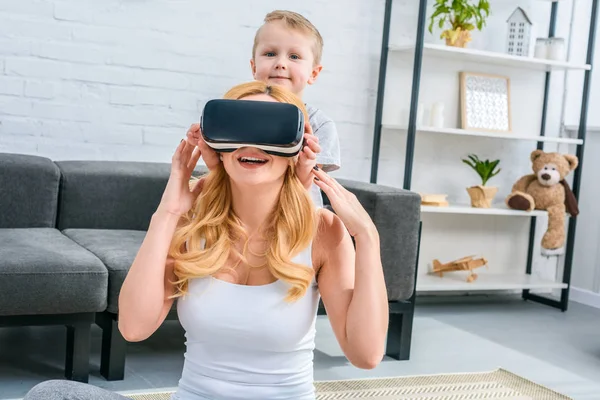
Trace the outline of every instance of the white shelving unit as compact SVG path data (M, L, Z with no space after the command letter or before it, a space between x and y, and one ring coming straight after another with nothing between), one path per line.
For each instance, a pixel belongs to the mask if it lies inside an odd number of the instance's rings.
M445 273L442 278L437 275L426 275L421 277L417 283L417 291L424 292L474 291L514 290L533 289L559 289L568 287L561 282L545 280L528 274L499 274L489 273L483 270L477 270L478 278L474 281L470 283L466 281L467 274L459 272Z
M548 142L564 144L572 144L577 145L584 144L582 140L574 138L551 137L545 136L537 136L514 133L501 133L467 130L454 128L417 127L417 133L426 133L473 136L512 140L517 140L541 142ZM394 130L407 131L406 127L393 124L383 124L382 127L386 129Z
M423 43L424 36L418 37L415 43L421 43L421 48L411 45L401 46L388 44L387 39L388 32L385 27L383 48L388 50L382 61L386 63L389 55L408 58L415 56L415 61L422 56L422 64L430 63L440 68L429 68L436 73L447 73L440 66L447 62L450 69L463 68L463 64L470 64L470 69L476 71L478 64L487 70L503 70L505 75L518 75L521 71L537 77L536 72L542 74L557 71L567 72L572 71L585 73L588 80L591 64L534 58L530 56L519 56L470 48L459 48L441 44ZM475 208L467 204L451 204L445 207L421 206L424 222L424 235L427 235L427 223L434 226L435 231L427 242L428 257L438 254L461 252L470 246L459 246L460 250L454 249L451 241L456 239L451 233L446 236L444 232L455 228L472 241L479 240L478 233L469 234L469 229L473 226L485 229L488 225L496 231L486 239L504 244L511 244L511 239L502 234L502 229L512 225L503 218L526 218L547 217L547 212L538 210L528 212L510 209L503 204L495 204L490 208ZM525 266L506 264L506 268L495 268L494 262L504 265L503 261L489 260L489 268L483 267L474 271L479 277L473 282L466 282L466 272L461 271L446 273L442 277L421 270L426 261L420 262L416 288L416 292L455 292L552 289L563 289L569 286L560 279L546 279L527 272L531 266L531 252ZM557 137L532 134L533 130L506 132L489 132L447 127L440 128L416 125L403 126L383 121L383 96L378 101L378 115L374 143L379 144L382 129L408 133L406 152L411 152L406 156L405 179L412 176L414 148L419 137L426 135L444 135L493 139L571 145L582 148L584 140L574 137ZM416 63L412 65L413 78L411 106L416 109L413 95L419 95L415 86L416 80L424 80L422 66ZM542 0L552 5L550 32L553 32L559 0ZM420 0L419 19L425 12L427 3ZM380 85L384 82L387 66L382 64ZM437 75L432 80L444 85L447 80ZM544 97L542 116L547 110L547 97ZM528 247L520 246L520 251L527 250L532 251L531 240ZM563 294L557 306L564 307ZM454 220L440 215L455 215ZM386 0L386 14L391 8ZM516 84L522 85L526 79L518 80ZM376 166L371 179L376 179ZM519 254L518 261L523 260L524 256ZM408 69L405 62L398 64ZM374 160L378 157L378 150L374 154ZM428 14L421 21L429 20ZM547 85L543 95L547 96ZM418 84L419 91L424 89ZM426 87L432 91L432 85ZM515 230L522 234L524 230ZM514 260L509 257L502 260ZM545 300L546 304L554 300Z
M423 56L428 57L433 56L442 59L459 59L471 62L485 63L499 66L500 65L507 67L532 69L545 71L574 70L590 70L592 66L585 64L580 64L542 59L530 57L517 56L506 54L466 48L460 48L442 45L426 43L423 48ZM394 52L415 52L415 46L393 46L389 46L389 51Z
M425 213L444 214L456 214L479 215L513 216L524 217L530 217L534 216L541 217L548 215L546 211L538 210L534 210L530 212L526 211L514 210L502 205L494 205L490 208L475 208L468 205L452 205L447 207L427 206L423 205L421 208L421 212Z

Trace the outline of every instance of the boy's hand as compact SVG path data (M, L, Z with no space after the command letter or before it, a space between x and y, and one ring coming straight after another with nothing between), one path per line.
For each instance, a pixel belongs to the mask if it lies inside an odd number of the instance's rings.
M208 169L211 170L217 166L220 162L219 156L213 149L209 147L203 139L199 122L191 125L187 132L186 136L186 140L190 145L197 146L202 154L202 158L204 161Z
M318 138L313 133L309 121L305 121L305 132L304 137L305 143L303 148L299 154L298 160L296 164L296 173L301 182L306 189L309 190L313 182L312 173L313 167L316 166L316 154L320 152L321 149L318 143Z

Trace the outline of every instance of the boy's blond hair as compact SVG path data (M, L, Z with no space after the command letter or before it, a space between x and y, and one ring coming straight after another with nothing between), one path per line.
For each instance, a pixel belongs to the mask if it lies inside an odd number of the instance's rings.
M314 62L315 64L319 64L321 60L324 42L321 35L317 29L310 21L300 14L292 11L284 10L276 10L267 14L264 19L264 24L274 21L282 21L288 28L302 31L312 36L315 40L315 44L313 48ZM254 59L257 46L258 46L258 39L261 28L256 31L252 52L252 58Z

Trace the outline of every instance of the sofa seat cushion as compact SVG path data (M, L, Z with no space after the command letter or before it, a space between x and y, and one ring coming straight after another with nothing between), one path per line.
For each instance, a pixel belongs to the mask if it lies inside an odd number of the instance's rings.
M134 230L106 229L67 229L62 232L74 241L94 254L105 264L109 272L108 285L108 296L107 311L114 313L118 313L118 299L121 287L143 241L147 231Z
M105 309L107 302L108 270L98 258L53 228L2 228L0 232L0 315L31 315L97 312Z

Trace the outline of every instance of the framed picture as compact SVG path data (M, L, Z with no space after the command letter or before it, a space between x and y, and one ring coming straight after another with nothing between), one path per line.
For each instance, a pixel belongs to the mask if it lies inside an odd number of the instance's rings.
M460 72L460 90L461 112L461 121L462 129L469 130L500 132L512 132L510 105L510 81L508 77L481 73L465 72Z

